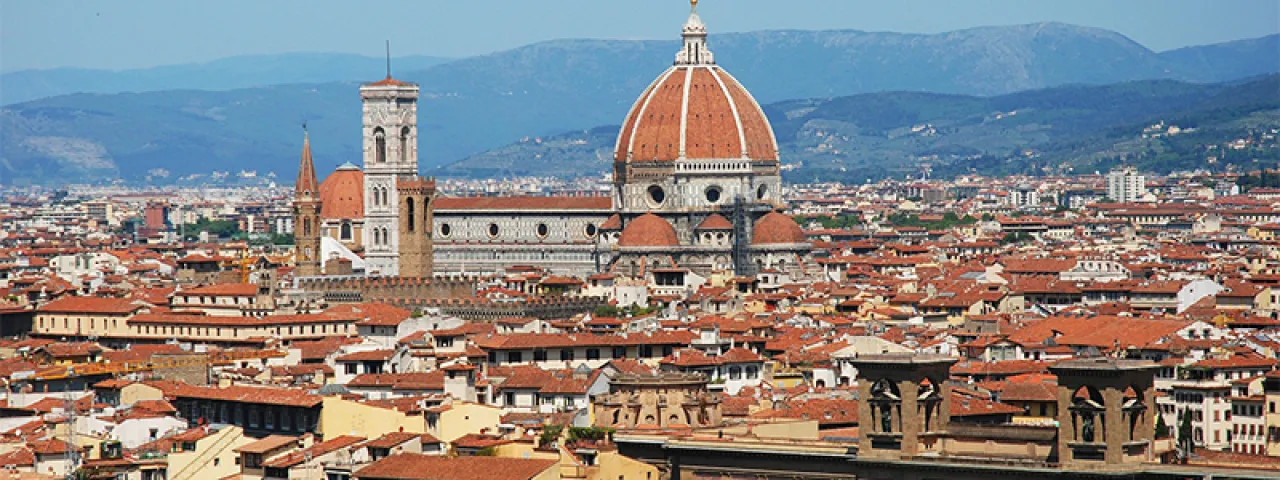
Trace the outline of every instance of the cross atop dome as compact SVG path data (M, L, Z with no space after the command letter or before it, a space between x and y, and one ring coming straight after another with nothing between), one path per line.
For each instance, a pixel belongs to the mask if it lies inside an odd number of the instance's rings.
M711 65L715 64L712 52L708 48L706 40L707 34L706 27L697 13L697 0L691 0L691 12L682 30L683 44L682 50L676 54L675 65Z

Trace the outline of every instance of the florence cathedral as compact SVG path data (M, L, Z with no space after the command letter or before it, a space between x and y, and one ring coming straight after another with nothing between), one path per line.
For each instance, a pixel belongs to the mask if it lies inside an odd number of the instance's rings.
M557 274L583 276L599 273L643 279L665 274L749 276L770 270L797 279L813 269L810 244L795 221L778 211L782 207L779 151L773 131L760 105L734 77L715 63L695 1L682 31L683 44L673 63L639 95L621 125L613 160L613 186L611 196L559 196L453 197L436 195L434 178L417 176L417 85L390 78L361 86L363 126L363 168L346 163L317 185L308 140L305 144L294 206L300 276L363 273L367 275L419 277L458 272L493 273L514 265L538 265ZM351 271L328 271L328 265L350 264Z

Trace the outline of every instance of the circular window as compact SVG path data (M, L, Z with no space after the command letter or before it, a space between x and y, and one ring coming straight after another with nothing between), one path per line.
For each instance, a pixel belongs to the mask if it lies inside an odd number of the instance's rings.
M654 185L655 186L650 186L647 190L648 195L651 202L657 205L661 205L665 199L665 191L661 187Z
M714 204L720 201L722 192L720 187L713 186L706 189L705 194L706 200L710 203Z
M451 227L449 223L444 223L440 225L439 230L442 237L449 237L451 233Z
M597 226L590 223L585 226L585 233L588 238L594 238L598 232Z
M757 190L757 197L762 200L766 198L768 194L768 189L766 185L760 185Z
M491 223L488 227L488 234L490 237L494 237L498 236L499 232L499 226L495 223Z
M549 227L544 223L539 223L535 228L536 235L540 238L546 238L549 234Z

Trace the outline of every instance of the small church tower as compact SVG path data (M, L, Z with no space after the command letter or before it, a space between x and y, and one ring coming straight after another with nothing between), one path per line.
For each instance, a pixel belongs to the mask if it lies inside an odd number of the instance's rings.
M295 275L300 277L321 275L321 239L320 218L321 206L319 188L309 144L309 138L304 128L304 139L298 176L295 185L294 214L295 257L297 270Z
M399 276L424 278L432 276L433 264L433 239L435 184L434 177L418 178L401 178L397 184L398 195L401 200L398 214L399 244Z

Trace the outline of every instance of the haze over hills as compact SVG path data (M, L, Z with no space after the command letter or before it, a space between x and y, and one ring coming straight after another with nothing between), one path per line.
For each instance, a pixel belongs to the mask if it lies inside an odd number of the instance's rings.
M288 53L284 54L235 56L207 62L115 71L94 69L62 68L6 72L0 76L0 104L5 105L53 96L80 93L109 93L191 89L204 90L225 90L283 84L332 82L366 77L385 70L386 58L334 53ZM418 70L451 60L447 58L424 56L393 57L393 66L398 69Z
M713 35L710 42L718 62L733 74L763 103L887 91L916 91L968 95L997 95L1069 84L1104 84L1146 79L1171 79L1203 82L1236 80L1242 74L1280 72L1280 56L1273 55L1280 36L1156 53L1112 31L1054 23L971 29L932 35L838 31L774 31ZM348 160L359 164L359 104L356 81L264 86L217 91L180 90L139 93L64 95L0 107L0 183L38 183L120 178L136 182L153 169L166 168L173 178L189 174L246 169L292 177L301 140L297 125L305 120L311 128L313 151L321 174ZM440 64L414 71L397 66L397 78L420 83L420 158L425 171L527 138L618 123L642 89L669 65L679 43L670 41L560 40ZM380 79L382 64L352 79Z
M788 178L795 181L840 180L854 182L920 172L920 164L927 163L935 174L947 176L971 172L993 175L1106 170L1123 158L1153 172L1203 167L1204 153L1196 149L1203 144L1222 143L1247 136L1250 130L1280 128L1280 73L1229 84L1194 84L1169 80L1147 80L1100 86L1066 86L988 97L920 92L884 92L829 98L784 101L762 106L775 131ZM528 138L467 158L439 169L445 176L496 177L595 174L610 170L619 126L612 125L544 137ZM1159 122L1194 130L1144 139L1143 129ZM1252 162L1255 152L1242 151L1222 159L1222 164ZM1278 159L1280 152L1264 152Z

